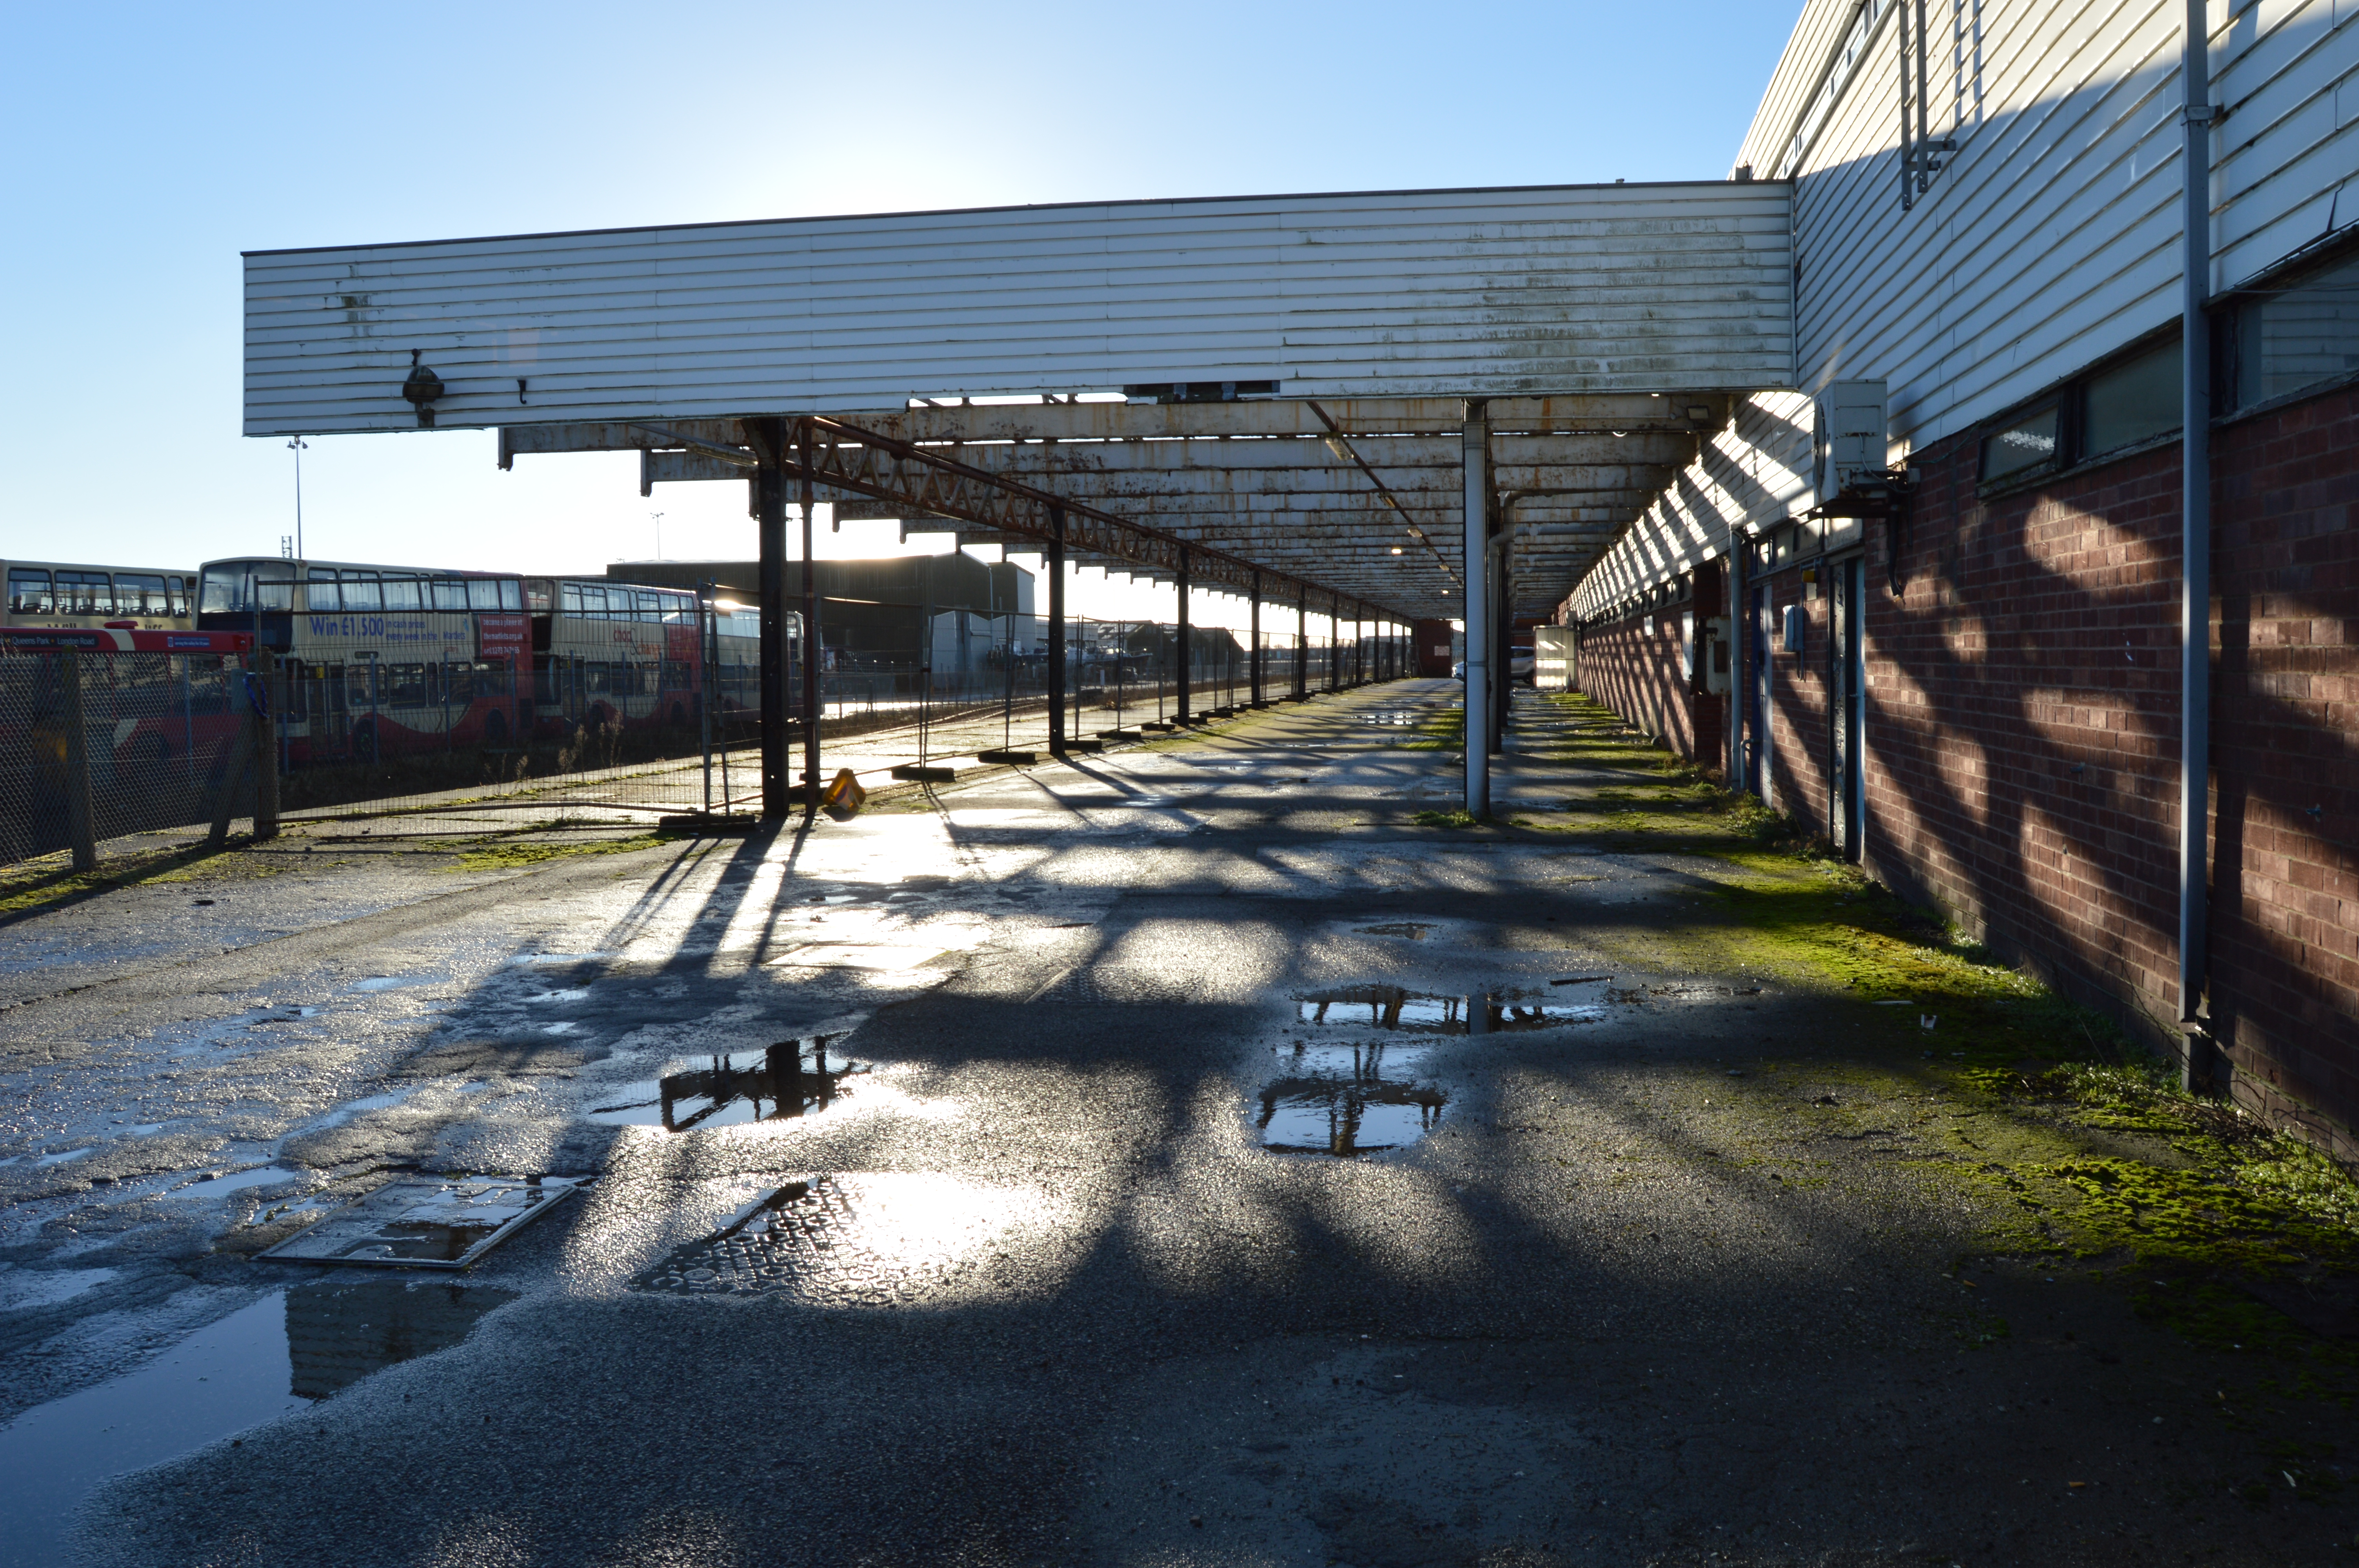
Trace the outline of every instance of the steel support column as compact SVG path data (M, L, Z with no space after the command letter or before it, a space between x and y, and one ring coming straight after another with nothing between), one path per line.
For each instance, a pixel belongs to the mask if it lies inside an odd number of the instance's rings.
M821 773L821 707L822 644L814 547L815 493L812 475L814 447L813 428L806 419L801 427L802 589L804 624L803 679L805 720L803 780L806 814L816 813L822 783Z
M790 798L787 737L786 626L785 522L787 481L783 462L787 436L783 419L745 420L749 438L756 444L759 463L752 479L757 524L759 626L759 729L762 817L774 820L787 816Z
M1293 695L1297 701L1308 699L1308 594L1307 589L1298 597L1298 631L1294 666Z
M1258 708L1264 705L1263 668L1263 654L1261 643L1261 573L1257 568L1253 575L1250 602L1250 644L1249 698L1252 708Z
M1052 754L1061 757L1066 752L1066 723L1064 703L1066 686L1065 544L1065 514L1061 506L1049 507L1051 536L1048 544L1045 566L1049 578L1049 647L1047 664L1049 721L1049 746Z
M1462 700L1465 748L1465 810L1479 818L1489 815L1490 630L1489 549L1487 536L1488 494L1488 437L1485 404L1470 400L1462 433L1465 683Z
M1190 606L1190 550L1183 545L1178 552L1177 579L1178 616L1177 626L1179 680L1176 706L1176 720L1183 725L1190 722L1190 685L1191 644Z

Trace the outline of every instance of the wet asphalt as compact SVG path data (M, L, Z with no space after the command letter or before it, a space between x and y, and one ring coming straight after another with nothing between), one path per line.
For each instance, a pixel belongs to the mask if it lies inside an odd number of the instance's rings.
M2107 1289L2029 1265L1961 1263L1985 1216L1909 1166L1909 1103L1856 1087L1845 1002L1759 977L1633 968L1633 939L1712 871L1689 858L1407 825L1406 809L1455 804L1455 754L1400 749L1405 727L1455 702L1446 682L1404 682L1280 709L1166 744L950 784L851 822L486 871L382 834L289 842L202 883L145 885L0 927L0 1418L87 1396L243 1312L287 1328L266 1414L92 1491L52 1555L87 1563L1468 1564L2275 1563L2345 1560L2347 1508L2256 1515L2214 1494L2234 1460L2198 1357ZM399 1174L464 1172L594 1177L466 1273L387 1295L388 1272L257 1258L338 1201ZM667 1131L646 1109L665 1076L818 1036L847 1073L802 1116ZM1585 782L1531 756L1507 758L1502 795L1538 801Z

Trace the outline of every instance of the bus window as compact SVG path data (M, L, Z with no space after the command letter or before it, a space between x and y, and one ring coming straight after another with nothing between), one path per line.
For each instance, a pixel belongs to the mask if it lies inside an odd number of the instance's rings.
M111 579L108 573L62 570L55 572L56 594L60 612L85 615L113 615L114 600Z
M450 579L436 579L427 585L430 591L431 609L440 612L464 611L467 608L466 590L464 581Z
M310 572L306 593L306 609L311 612L336 612L342 607L338 595L335 571L331 568L312 568Z
M504 698L511 695L508 667L503 663L484 661L473 665L475 694L480 697Z
M384 608L381 588L375 573L344 569L340 575L343 607L344 611L376 611Z
M499 581L490 579L470 579L466 584L470 609L473 611L496 611L500 609Z
M687 690L690 687L690 666L686 661L666 661L661 665L663 687L668 691L676 692Z
M11 568L8 580L8 611L16 614L46 614L53 612L54 600L50 573L46 568Z
M168 613L175 618L185 618L192 612L190 607L190 583L188 579L175 575L169 579L170 605Z
M165 579L162 575L116 573L115 578L115 600L121 614L164 617L173 613Z
M420 582L413 575L386 573L383 579L384 609L389 611L415 611L423 608Z
M421 707L430 705L425 665L414 663L385 665L382 670L382 688L385 699L392 707Z
M499 581L501 609L512 612L521 611L524 607L521 584L518 579L504 579Z
M345 666L347 680L347 706L355 709L369 709L378 706L380 687L377 683L377 670L374 661L351 663Z
M547 614L552 611L550 586L548 579L528 579L525 585L525 601L528 611L538 614Z

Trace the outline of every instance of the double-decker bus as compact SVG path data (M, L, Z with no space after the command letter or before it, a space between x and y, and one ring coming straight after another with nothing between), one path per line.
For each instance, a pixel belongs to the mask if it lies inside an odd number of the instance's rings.
M16 627L107 629L128 631L187 631L192 628L190 599L195 575L179 568L140 568L42 561L5 560L4 566L6 587L5 624Z
M685 727L698 722L709 694L717 719L757 708L758 611L723 601L703 601L694 590L617 582L609 579L529 578L523 586L532 617L534 717L537 730L560 735L578 729ZM800 616L788 615L789 647L799 637Z
M199 630L247 632L288 660L288 697L282 722L289 764L375 759L408 752L507 744L531 725L529 664L532 636L520 579L512 575L265 557L223 559L203 565L196 606Z

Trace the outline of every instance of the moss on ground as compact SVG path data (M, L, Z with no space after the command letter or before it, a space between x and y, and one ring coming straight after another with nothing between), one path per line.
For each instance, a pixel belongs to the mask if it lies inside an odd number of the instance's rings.
M1683 858L1672 863L1694 873L1684 892L1647 920L1590 934L1613 962L1636 969L1758 977L1827 999L1826 1036L1860 1048L1845 1064L1816 1060L1766 1075L1786 1087L1852 1074L1875 1099L1921 1106L1905 1130L1927 1156L1915 1162L1924 1179L1973 1197L1990 1252L2188 1274L2233 1285L2296 1271L2359 1271L2359 1182L2326 1155L2223 1104L2191 1097L2104 1017L2075 1004L1868 880L1748 798L1728 795L1670 753L1634 741L1611 712L1581 697L1548 697L1565 726L1551 751L1577 780L1560 814L1519 825L1609 848ZM2200 1314L2180 1325L2203 1334Z
M578 839L560 842L537 841L515 836L486 837L458 847L451 870L473 871L516 870L567 858L630 852L680 842L685 836L663 830L621 838ZM538 830L519 829L520 834Z
M118 890L151 884L194 881L201 879L274 876L277 870L235 849L212 849L201 842L193 845L137 850L104 859L92 871L75 872L66 853L41 856L0 870L0 921L61 907Z

